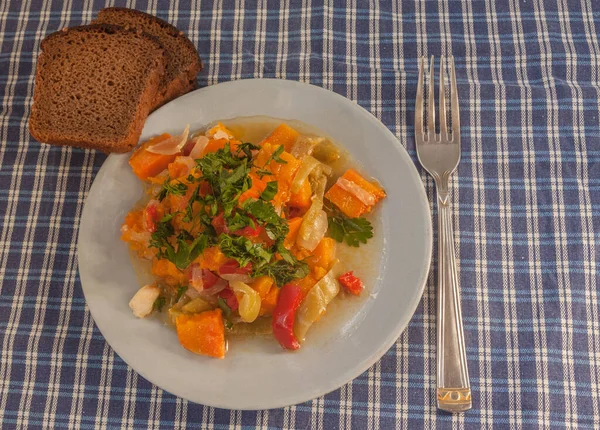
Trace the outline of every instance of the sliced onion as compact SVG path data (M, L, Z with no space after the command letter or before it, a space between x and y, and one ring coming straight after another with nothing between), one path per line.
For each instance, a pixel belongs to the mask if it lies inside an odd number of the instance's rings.
M324 137L316 137L300 136L296 141L293 146L291 150L291 154L296 158L300 158L311 155L315 148L318 144L324 141Z
M368 206L373 206L376 202L375 197L355 183L344 178L340 177L337 181L337 185L346 191L352 194L363 203Z
M202 157L203 153L204 150L209 141L207 137L203 135L198 135L195 141L195 144L189 155L192 159L198 159Z
M202 273L202 269L199 264L195 263L196 264L192 264L189 279L189 286L199 292L204 292L204 283Z
M296 313L294 327L294 333L299 342L303 342L306 334L310 327L322 316L330 302L336 297L340 290L339 285L333 274L333 269L315 285L311 288L298 309Z
M229 134L222 130L218 130L213 136L214 139L227 139L227 140L231 139L231 136Z
M311 216L309 220L306 216L300 227L300 228L296 243L307 250L312 252L316 248L323 238L328 228L328 221L326 213L321 208L314 214L310 214Z
M246 274L230 273L232 274L221 274L220 277L230 282L237 282L248 283L252 281L252 277Z
M223 279L221 279L215 284L210 288L203 290L200 294L201 297L207 297L216 295L227 287L227 283L228 282Z
M230 286L238 298L239 304L238 311L242 320L247 323L253 322L258 316L261 306L262 301L259 293L245 283L241 282L237 282L233 281ZM242 296L240 301L239 295Z
M152 153L164 155L173 155L179 153L187 143L189 132L189 123L185 129L183 133L180 135L173 136L165 140L163 140L145 149Z
M311 156L309 155L302 159L302 163L295 176L293 181L291 185L291 192L296 193L299 191L312 170L320 164L320 162Z
M297 172L291 185L291 192L296 193L300 190L305 181L312 172L315 172L319 176L323 174L330 175L332 171L332 168L322 163L313 157L309 155L302 159L302 164Z

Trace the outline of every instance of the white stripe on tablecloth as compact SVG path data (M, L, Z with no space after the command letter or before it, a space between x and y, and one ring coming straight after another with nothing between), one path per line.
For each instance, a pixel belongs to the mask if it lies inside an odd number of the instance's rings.
M322 68L323 73L322 82L322 86L327 89L333 90L333 71L334 59L333 36L333 0L328 0L324 2L323 15L323 25Z
M593 415L599 418L600 398L600 321L597 304L598 300L596 270L596 262L598 258L596 251L592 208L589 187L589 176L587 166L587 144L584 136L575 143L580 147L577 153L577 169L578 175L581 179L580 190L580 204L584 209L581 223L583 236L582 240L584 249L584 265L587 269L584 274L585 280L589 349L592 356L590 360L590 377L592 400ZM598 34L595 27L592 10L591 0L581 0L583 22L591 57L591 75L590 84L595 88L597 104L597 122L600 129L600 78L599 74L600 62L600 48L597 37L592 36ZM583 123L583 108L580 104L579 121Z
M122 421L122 425L129 427L133 427L135 414L137 390L138 374L130 368L128 368L125 383L123 406Z
M244 9L244 0L240 0L240 4L235 8L233 16L232 49L231 73L230 80L236 80L241 78L244 59L243 56L243 41Z
M519 361L518 328L518 318L516 305L514 259L513 246L511 236L512 228L511 183L508 153L509 145L507 137L507 119L506 90L502 70L502 60L501 37L498 25L496 6L494 1L486 0L487 13L493 18L488 21L488 33L493 35L494 44L490 44L491 49L490 58L494 59L491 66L493 80L498 83L495 88L496 109L497 113L496 118L498 165L498 176L502 186L499 186L500 230L502 246L502 265L504 274L503 279L504 313L506 340L508 385L508 401L509 421L511 427L522 427L521 404L521 391Z
M264 75L264 62L266 38L265 32L267 29L267 0L259 0L257 5L256 24L255 44L254 61L254 76L261 79Z
M526 58L527 52L525 39L523 35L523 26L520 17L521 13L519 0L511 0L511 21L513 33L516 37L515 46L516 70L517 78L523 83L520 89L521 99L525 106L521 108L523 113L521 119L523 148L524 176L526 210L526 225L528 237L530 243L528 259L533 266L533 270L530 269L530 287L532 294L531 298L533 331L536 366L536 375L538 382L538 404L538 422L548 427L549 423L545 411L549 410L548 369L546 347L545 319L543 308L540 238L538 222L536 172L536 161L533 134L532 118L533 112L532 92L526 66Z
M280 0L280 5L279 16L280 20L279 25L278 39L279 41L277 54L276 77L283 79L287 79L287 72L286 61L288 54L289 32L288 33L289 12L290 0Z
M496 100L500 102L496 109L498 113L496 127L499 132L497 140L498 152L502 156L498 158L498 175L503 185L498 188L500 212L500 232L502 239L502 265L506 280L503 284L504 298L504 314L506 337L506 351L508 383L508 406L510 423L511 427L522 427L521 383L519 361L519 350L518 319L515 289L515 274L513 244L511 235L512 231L511 179L508 153L509 149L509 143L507 137L506 102L506 89L502 72L502 51L500 43L500 33L496 16L496 2L488 0L487 6L493 19L488 22L488 27L494 35L495 44L491 46L494 50L489 57L495 57L494 68L494 80L498 82L495 95Z
M550 180L552 204L554 216L553 225L555 236L555 245L557 272L557 280L560 304L561 330L561 345L563 361L563 367L565 407L565 420L569 421L577 415L576 399L570 389L570 381L574 381L573 368L574 364L572 350L572 326L568 323L572 318L572 313L570 293L568 289L569 281L568 253L566 239L566 229L564 215L564 202L562 182L562 160L559 136L558 102L552 69L552 54L548 31L546 13L542 2L535 0L534 5L536 13L536 25L540 50L542 79L547 84L544 86L546 94L548 144L551 155L549 174ZM555 348L559 345L550 345Z
M39 190L43 188L48 147L39 149L37 163L44 163L34 173L33 186L29 208L29 219L34 221L27 224L22 238L15 238L17 243L21 242L21 250L17 273L16 286L7 326L4 336L2 352L2 361L0 380L8 382L2 388L0 410L5 410L11 372L11 357L19 323L21 318L23 298L25 294L28 277L28 271L31 261L31 251L35 237L35 223L40 207L42 194ZM28 421L36 375L35 371L37 363L37 343L34 339L39 338L42 327L39 318L40 313L36 312L32 322L31 334L29 338L21 393L17 421L19 427L28 427ZM7 232L2 248L6 253L6 258L12 245L14 221L13 217L16 212L19 199L19 191L23 176L20 169L13 169L13 172L4 225L3 233ZM12 55L9 63L7 84L3 104L3 112L2 119L10 117L18 74L19 65L21 57ZM25 32L28 20L27 2L22 2L19 16L23 18L18 21L13 44L13 52L20 52L23 46ZM27 143L18 147L15 165L23 165L29 148L29 141L26 130L26 118L22 118L20 122L20 141ZM43 314L45 308L40 294L35 301ZM2 121L1 128L8 134L8 125ZM28 92L31 93L32 78L28 80ZM2 273L6 267L7 260L3 260ZM17 189L16 198L12 191Z
M208 62L207 84L210 85L217 83L220 70L220 66L219 62L220 58L221 41L222 12L223 2L222 0L214 0L212 7L212 15L210 36L210 52Z
M311 46L310 42L311 26L311 19L312 13L310 0L302 0L301 16L300 21L300 31L301 33L300 38L301 42L299 60L299 81L304 82L310 82L310 68Z
M563 328L563 336L566 337L567 357L570 359L566 371L568 378L569 391L574 401L571 405L571 415L570 420L577 421L577 402L573 354L573 334L571 321L573 317L569 272L566 223L564 216L564 199L562 195L564 190L558 189L560 202L563 210L560 213L562 218L561 223L564 229L561 235L562 243L562 256L565 260L564 269L566 269L564 275L564 291L566 306L566 320L564 324L568 330L565 336L565 331ZM571 32L570 26L568 6L564 0L558 1L558 8L559 22L563 36L562 39L567 60L566 69L566 81L570 88L573 101L573 128L574 146L581 137L581 122L578 121L578 110L581 111L581 104L577 101L581 99L579 95L581 89L577 83L577 71L575 65L577 61L577 54L571 34L565 32ZM558 117L558 109L556 114Z
M106 342L103 349L103 354L101 366L100 378L100 382L98 385L98 401L96 411L96 422L100 424L102 427L106 428L109 415L110 397L110 391L113 373L114 353L108 344Z
M490 316L487 280L488 276L487 260L486 209L483 163L483 143L481 135L481 128L480 103L481 97L477 66L477 47L472 7L470 2L463 3L464 25L466 56L466 72L470 83L469 96L470 104L471 156L474 208L473 215L475 246L475 286L477 293L477 321L479 326L478 335L479 356L478 354L480 387L479 398L479 406L481 413L481 426L493 426L493 384L491 364Z
M358 74L356 58L356 36L357 32L356 27L356 16L357 0L347 0L346 19L346 62L347 66L346 89L346 96L350 99L356 101L358 98Z

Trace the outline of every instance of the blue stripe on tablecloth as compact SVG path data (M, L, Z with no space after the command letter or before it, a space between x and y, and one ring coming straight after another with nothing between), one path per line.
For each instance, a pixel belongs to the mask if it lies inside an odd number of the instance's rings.
M461 105L463 154L453 194L469 365L474 394L474 410L457 417L435 411L435 297L432 276L420 305L406 332L374 367L343 388L313 401L280 410L239 413L195 405L161 391L134 373L108 346L90 319L76 273L76 241L82 204L104 156L86 151L38 146L25 129L33 88L33 72L41 38L52 30L89 21L104 2L88 2L94 10L83 10L81 2L32 1L0 3L0 146L0 411L0 426L7 428L44 427L53 428L129 427L146 428L415 428L500 428L600 427L600 311L597 268L600 221L600 41L600 10L593 0L435 2L334 0L326 3L309 0L261 0L262 14L248 1L241 7L231 0L179 1L175 12L167 1L135 1L137 9L149 10L177 24L194 40L207 66L199 76L200 85L257 76L300 80L323 86L352 99L381 119L415 158L412 121L418 55L452 53L456 56ZM432 181L423 174L428 195L432 197Z

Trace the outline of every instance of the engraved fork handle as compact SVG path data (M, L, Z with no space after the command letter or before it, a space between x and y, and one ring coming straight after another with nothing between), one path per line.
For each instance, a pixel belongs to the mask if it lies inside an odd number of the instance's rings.
M459 287L455 258L454 239L448 189L448 175L436 181L438 208L438 274L437 329L437 402L438 408L449 412L461 412L472 408L472 404L465 348Z

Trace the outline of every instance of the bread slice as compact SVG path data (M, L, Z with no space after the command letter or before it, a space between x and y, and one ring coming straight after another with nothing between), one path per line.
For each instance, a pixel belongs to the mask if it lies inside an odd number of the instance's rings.
M97 149L107 152L127 152L137 145L145 120L153 105L159 86L164 74L165 62L164 50L159 42L150 36L138 31L125 29L118 26L101 24L80 26L62 30L49 35L41 43L41 53L38 59L32 110L29 123L30 134L40 142L58 145L67 145Z
M178 29L165 21L152 15L133 9L113 7L100 10L97 19L92 22L113 24L131 28L138 28L151 35L156 37L165 48L167 59L164 79L154 102L154 109L196 88L196 75L202 68L201 60L193 43Z

